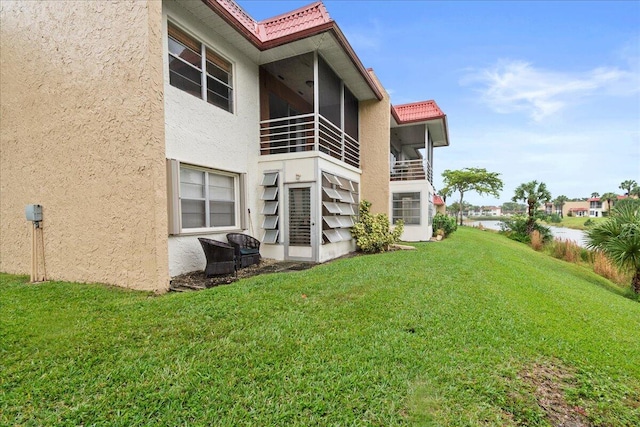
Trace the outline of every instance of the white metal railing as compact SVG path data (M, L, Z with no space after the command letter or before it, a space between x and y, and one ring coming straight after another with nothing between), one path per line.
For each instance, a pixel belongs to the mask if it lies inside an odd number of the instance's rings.
M355 167L359 167L360 153L359 142L347 134L324 117L318 114L311 113L300 115L260 121L260 155L278 154L311 151L320 151Z
M390 180L395 181L422 180L426 179L431 183L433 179L432 173L433 174L430 163L425 159L416 159L414 160L400 160L395 162L391 167Z

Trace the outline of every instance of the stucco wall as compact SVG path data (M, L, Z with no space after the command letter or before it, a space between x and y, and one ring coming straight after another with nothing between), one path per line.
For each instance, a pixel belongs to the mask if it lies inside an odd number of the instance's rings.
M571 201L567 201L563 206L563 216L567 216L571 208L572 209L581 208L587 210L585 214L583 214L588 216L590 207L590 203L587 201L577 201L573 202Z
M259 67L229 43L216 30L223 32L224 28L210 28L178 4L165 2L163 12L165 27L163 38L163 63L166 71L164 76L165 98L166 156L180 161L218 170L239 173L247 173L246 195L247 207L252 214L240 213L253 223L247 230L228 230L218 233L204 233L169 237L169 267L171 276L203 269L207 263L197 237L206 237L224 241L227 232L257 230L257 219L254 213L258 211L259 187L262 176L256 169L259 155L259 100L258 85ZM231 113L170 85L169 81L166 24L167 19L171 21L232 63L233 67L234 111Z
M162 3L155 1L12 2L3 0L0 4L0 51L2 56L0 80L1 148L0 175L0 271L26 274L30 268L29 226L24 217L24 206L30 203L41 203L44 208L45 261L48 278L73 281L106 283L138 289L161 291L168 289L167 248L167 227L162 76Z
M371 69L370 74L384 95L383 101L373 100L360 102L360 130L361 164L362 173L361 180L361 200L369 200L372 204L371 209L373 213L380 213L389 214L390 207L389 203L390 151L390 122L391 118L389 97Z

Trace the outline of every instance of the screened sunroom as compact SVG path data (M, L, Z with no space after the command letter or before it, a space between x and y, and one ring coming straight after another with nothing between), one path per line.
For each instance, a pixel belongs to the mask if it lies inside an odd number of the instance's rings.
M263 174L261 196L263 203L261 214L261 239L266 257L295 259L319 262L353 251L355 247L350 231L358 211L360 187L359 100L349 88L349 84L338 75L320 52L314 51L260 65L260 166Z

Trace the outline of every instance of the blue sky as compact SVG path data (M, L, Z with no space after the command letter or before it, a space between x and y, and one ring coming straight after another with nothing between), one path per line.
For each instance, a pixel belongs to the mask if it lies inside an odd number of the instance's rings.
M518 184L534 180L545 182L553 196L588 197L593 193L620 192L618 185L626 179L640 180L640 1L494 1L362 1L326 0L325 4L331 17L337 22L365 66L373 68L395 104L434 99L448 116L450 147L436 148L434 156L434 186L442 189L442 170L477 166L500 174L505 185L500 198L465 195L465 200L477 205L499 204L510 200ZM256 19L260 20L307 5L310 1L274 1L240 0L239 4Z

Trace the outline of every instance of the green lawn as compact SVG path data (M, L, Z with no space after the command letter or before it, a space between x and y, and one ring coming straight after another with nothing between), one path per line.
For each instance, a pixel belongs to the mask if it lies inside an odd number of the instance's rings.
M581 230L586 230L590 227L584 225L587 220L590 220L594 224L604 221L607 218L599 217L590 218L586 217L571 217L565 216L560 223L550 223L546 224L555 226L564 227Z
M464 227L442 242L418 244L418 251L402 251L340 260L305 271L260 276L205 291L158 296L100 286L57 282L29 285L26 278L0 274L0 425L82 425L121 426L147 425L296 426L407 425L462 426L548 425L535 384L558 391L566 406L589 417L593 426L640 426L640 304L623 297L611 283L579 266L556 260L497 234ZM547 384L540 372L551 373Z

